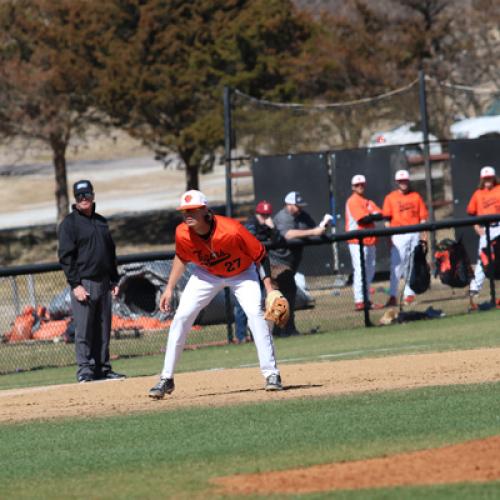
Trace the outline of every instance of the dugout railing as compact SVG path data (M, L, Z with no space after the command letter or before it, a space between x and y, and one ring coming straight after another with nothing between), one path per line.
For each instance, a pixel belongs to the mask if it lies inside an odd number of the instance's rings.
M0 374L44 367L74 365L74 347L71 341L71 323L68 314L68 295L64 295L66 281L58 263L0 267ZM157 306L159 295L167 278L174 252L153 252L118 257L122 290L121 299L115 303L111 353L114 358L159 354L165 347L169 318L158 314ZM375 325L384 311L372 311L367 307L361 312L354 311L351 285L347 277L333 268L328 275L315 276L304 269L297 275L299 288L296 316L299 331L305 335ZM333 234L317 238L288 242L288 246L338 245L355 238L363 249L363 237L378 236L381 244L388 244L389 237L394 234L429 231L434 232L481 224L485 226L488 236L490 225L500 223L500 215L449 220L397 228L382 228ZM233 309L230 294L221 293L201 314L188 338L187 348L195 348L204 345L224 345L235 340ZM442 309L447 315L468 313L468 289L451 289L434 279L430 291L420 296L413 310L432 305ZM386 277L381 275L372 289L368 289L363 272L365 305L372 299L387 299ZM482 296L489 295L486 303L494 307L496 303L495 281L490 278ZM477 261L477 255L469 255L473 264ZM186 280L185 276L179 285L181 289Z

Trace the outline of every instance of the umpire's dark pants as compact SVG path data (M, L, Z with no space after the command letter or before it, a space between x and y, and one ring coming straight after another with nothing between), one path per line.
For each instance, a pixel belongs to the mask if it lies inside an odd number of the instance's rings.
M71 291L71 302L75 327L75 340L76 360L78 365L77 378L88 375L97 379L111 370L109 355L109 348L111 325L111 301L110 282L108 278L100 280L82 279L82 285L91 296L84 302L79 302Z

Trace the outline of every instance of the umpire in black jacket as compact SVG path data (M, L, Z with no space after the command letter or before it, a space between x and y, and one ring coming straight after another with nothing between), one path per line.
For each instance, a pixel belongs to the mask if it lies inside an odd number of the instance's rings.
M58 252L59 260L71 289L71 302L75 328L75 340L76 358L78 366L77 376L78 382L87 382L100 379L116 379L126 377L112 371L109 352L112 312L111 295L116 296L120 290L117 285L119 278L116 263L115 247L105 218L95 212L94 191L91 182L87 180L80 180L74 184L73 189L76 202L71 213L60 224L58 237L59 241Z

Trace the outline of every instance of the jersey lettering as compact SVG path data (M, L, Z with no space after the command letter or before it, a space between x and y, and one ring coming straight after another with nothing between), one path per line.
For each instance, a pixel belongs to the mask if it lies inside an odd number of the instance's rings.
M203 266L212 267L231 258L231 255L227 253L223 250L217 251L210 253L205 253L201 250L195 250L193 252L199 261Z
M428 214L427 209L423 200L419 194L413 191L406 194L401 193L398 189L390 193L385 197L383 209L383 214L390 219L390 226L395 227L418 224L422 221L428 219Z
M239 274L254 263L259 264L266 254L265 247L245 228L238 221L222 216L215 215L214 220L214 227L209 239L203 239L198 235L190 230L186 225L181 223L176 230L176 254L184 263L193 262L216 276L233 276Z

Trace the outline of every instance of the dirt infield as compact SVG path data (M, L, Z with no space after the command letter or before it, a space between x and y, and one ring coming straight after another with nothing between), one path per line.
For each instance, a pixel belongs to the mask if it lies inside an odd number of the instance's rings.
M201 406L215 406L296 398L325 396L361 392L412 388L437 385L466 384L500 381L500 348L493 348L437 353L405 355L369 359L301 364L283 364L281 368L285 390L278 393L269 393L263 390L263 380L258 369L254 368L206 371L181 374L176 376L176 390L173 395L160 401L149 400L147 390L157 381L157 377L134 378L118 381L109 381L0 391L0 423L13 423L21 421L51 419L63 417L88 417L118 415L127 415L134 412L162 411L184 407Z
M500 435L487 439L467 442L456 445L407 453L403 453L381 458L323 465L299 469L247 475L238 475L214 480L223 493L236 495L247 494L283 494L288 493L301 494L337 490L444 484L471 482L486 482L500 479Z

